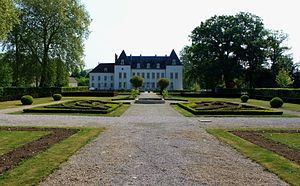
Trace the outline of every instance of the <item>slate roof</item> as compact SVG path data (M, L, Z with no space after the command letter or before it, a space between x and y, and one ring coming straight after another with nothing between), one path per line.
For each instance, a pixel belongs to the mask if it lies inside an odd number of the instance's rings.
M166 65L172 65L173 60L175 60L175 65L182 65L177 55L173 49L170 55L170 56L127 56L124 50L123 50L119 57L116 56L115 63L117 65L121 65L121 60L124 60L124 65L131 65L131 68L136 69L139 62L140 66L140 69L147 69L147 65L149 62L150 66L150 69L157 69L157 64L159 63L160 68L158 69L165 69Z
M99 63L101 64L97 64L99 65L93 69L90 73L100 73L98 72L103 73L114 73L114 67L115 63Z

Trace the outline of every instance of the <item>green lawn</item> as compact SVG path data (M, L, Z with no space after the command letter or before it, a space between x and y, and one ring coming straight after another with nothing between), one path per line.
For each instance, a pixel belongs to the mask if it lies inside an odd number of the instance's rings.
M190 101L222 101L237 102L241 102L240 98L192 98L188 97L174 96L170 96L170 98L174 98L183 99ZM265 107L270 108L270 106L269 101L259 100L253 99L249 99L247 103L252 105ZM300 112L300 106L299 104L285 103L284 104L282 108L283 109Z
M289 147L297 150L300 151L300 134L298 133L291 134L287 133L267 133L262 135L265 136L263 137L270 139L274 141L288 145Z
M40 182L47 178L55 169L58 169L60 164L64 162L79 149L85 145L90 141L98 136L104 129L94 128L81 128L80 131L66 139L61 142L54 145L45 151L40 153L33 157L23 161L15 168L0 175L0 185L6 186L17 185L36 185Z
M292 185L300 185L300 166L296 163L289 160L273 152L266 149L260 147L241 138L229 132L225 129L207 129L207 132L211 134L221 141L222 141L228 144L245 156L255 161L263 166L268 170L274 173L287 182Z
M1 132L0 130L0 155L2 155L12 150L25 144L36 140L45 135L49 134L49 132L45 131L6 131L2 130Z
M63 99L61 101L81 100L92 100L90 99L97 100L109 101L113 98L124 98L129 96L123 95L117 95L119 96L111 97L63 97ZM13 100L15 101L10 101L0 102L0 109L14 108L23 107L24 107L21 102L20 100ZM34 101L32 105L44 104L45 103L56 103L54 102L52 97L47 97L45 98L34 98Z
M13 100L15 101L10 101L0 102L0 109L15 108L21 107L23 106L20 100ZM54 102L52 97L49 97L45 98L34 98L34 101L32 105L34 105L46 103Z

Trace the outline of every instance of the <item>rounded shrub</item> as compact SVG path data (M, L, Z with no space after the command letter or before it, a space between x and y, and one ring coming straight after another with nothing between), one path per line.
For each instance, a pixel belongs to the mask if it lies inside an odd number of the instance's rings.
M248 101L249 97L248 95L242 95L241 97L241 101L244 103L246 103Z
M270 102L271 107L274 108L280 108L283 104L284 103L282 99L278 97L274 97Z
M62 99L62 95L60 94L55 94L51 97L53 97L54 101L58 101Z
M24 95L26 96L22 96L21 101L23 105L31 105L33 102L33 97L29 95Z

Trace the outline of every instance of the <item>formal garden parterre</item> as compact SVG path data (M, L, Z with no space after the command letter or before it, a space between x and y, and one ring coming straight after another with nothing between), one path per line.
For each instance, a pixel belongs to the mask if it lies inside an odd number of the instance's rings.
M299 185L300 181L300 129L278 128L269 128L264 129L207 129L207 132L215 136L219 140L228 144L241 153L247 157L255 161L265 167L269 171L274 173L284 180L292 185Z
M105 129L101 128L64 128L18 127L0 127L0 142L1 146L0 155L0 185L36 185L47 177L56 169L80 148L99 135Z

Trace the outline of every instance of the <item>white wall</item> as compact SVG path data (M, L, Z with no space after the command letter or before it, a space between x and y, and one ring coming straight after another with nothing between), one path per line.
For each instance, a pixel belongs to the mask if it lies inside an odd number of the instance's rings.
M183 66L166 66L166 78L170 80L170 84L167 89L170 90L183 90L183 84L182 86L183 76ZM176 79L175 75L177 72L178 76ZM173 77L171 77L171 72L173 75ZM172 86L173 83L173 88Z
M114 73L90 73L90 87L94 87L97 90L113 90L114 88ZM106 76L106 81L105 79Z
M142 73L144 73L144 87L143 85L142 89L147 90L154 90L158 89L157 86L157 81L162 77L162 73L163 74L165 78L166 73L164 69L134 69L133 68L131 76L135 75L133 74L138 75L138 72L140 77L142 77ZM149 74L149 79L147 76L148 72ZM152 73L154 73L154 77L153 79ZM157 73L159 73L159 76L157 76ZM154 84L154 88L153 86Z
M131 67L128 65L115 65L115 72L114 76L115 82L114 89L117 90L121 89L130 90L131 88L130 80L131 76ZM120 72L121 74L121 78L119 78L120 76ZM126 77L124 77L124 74L126 74ZM121 87L120 85L121 82Z

